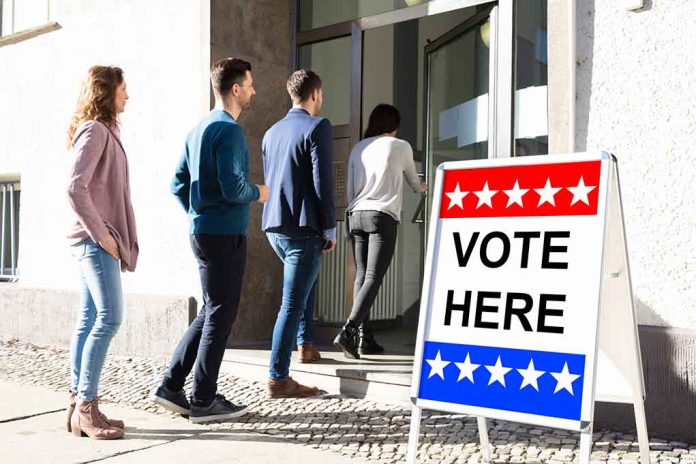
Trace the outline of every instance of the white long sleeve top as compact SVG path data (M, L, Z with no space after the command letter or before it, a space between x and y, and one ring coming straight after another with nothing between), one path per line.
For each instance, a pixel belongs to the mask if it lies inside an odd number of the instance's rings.
M408 142L394 137L386 136L368 137L355 145L351 152L348 165L347 198L349 203L348 211L378 211L388 214L400 223L401 219L404 177L414 192L420 192L420 181L415 167L412 148Z

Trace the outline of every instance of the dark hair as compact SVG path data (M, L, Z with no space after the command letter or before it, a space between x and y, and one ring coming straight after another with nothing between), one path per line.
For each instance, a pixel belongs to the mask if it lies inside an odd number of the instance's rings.
M115 107L116 88L124 81L122 68L114 66L92 66L88 71L87 76L82 85L75 110L72 116L67 133L67 147L70 148L79 124L89 120L97 120L109 125L116 123L118 119Z
M224 58L214 63L211 68L211 84L216 95L220 97L224 96L230 91L234 84L241 85L246 77L246 72L251 70L251 65L249 62L235 58Z
M313 71L305 69L301 69L294 72L288 79L286 84L287 90L291 98L295 102L302 102L308 100L314 90L318 90L322 88L322 82L320 77Z
M392 132L398 129L401 120L399 111L392 105L382 103L377 105L373 110L370 115L368 126L364 134L364 138L372 137L386 133Z

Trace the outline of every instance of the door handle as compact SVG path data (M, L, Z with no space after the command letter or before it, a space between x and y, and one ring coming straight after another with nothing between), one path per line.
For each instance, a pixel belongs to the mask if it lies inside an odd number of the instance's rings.
M424 210L426 198L426 192L421 193L421 198L412 218L411 222L415 224L420 224L424 223L423 215L422 214Z

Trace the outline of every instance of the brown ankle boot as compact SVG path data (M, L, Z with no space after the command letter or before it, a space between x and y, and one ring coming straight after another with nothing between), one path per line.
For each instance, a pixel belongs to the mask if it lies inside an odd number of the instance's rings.
M123 430L112 426L104 420L103 416L98 409L98 400L96 398L91 401L86 402L81 400L77 401L76 409L71 420L71 427L73 435L78 436L88 436L94 439L102 440L117 439L123 437Z
M112 426L120 429L124 429L125 428L125 424L122 420L107 418L105 414L103 414L100 410L100 414L103 420L105 420L108 424ZM99 401L99 397L97 397L96 400Z
M320 352L310 343L298 345L298 359L300 363L313 363L319 361L321 358Z
M308 397L317 396L319 393L319 388L312 386L304 386L295 381L290 376L287 379L279 381L273 380L269 380L267 386L267 390L269 398L277 398Z
M68 432L71 432L71 419L73 414L76 407L76 393L70 392L69 400L68 405L66 411L66 428ZM110 425L117 428L124 429L125 425L123 421L116 419L109 419L100 411L103 420L104 420Z
M66 411L66 428L68 432L71 432L71 419L76 407L76 393L71 391L70 392L68 404Z

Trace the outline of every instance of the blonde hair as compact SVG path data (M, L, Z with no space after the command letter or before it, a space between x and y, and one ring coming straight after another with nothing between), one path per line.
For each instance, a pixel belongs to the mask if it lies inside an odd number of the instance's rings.
M76 108L72 116L67 133L67 149L71 148L73 139L79 125L85 121L96 120L109 125L119 122L115 106L116 89L123 81L123 71L119 67L111 66L93 66L88 70L87 77L82 84Z

